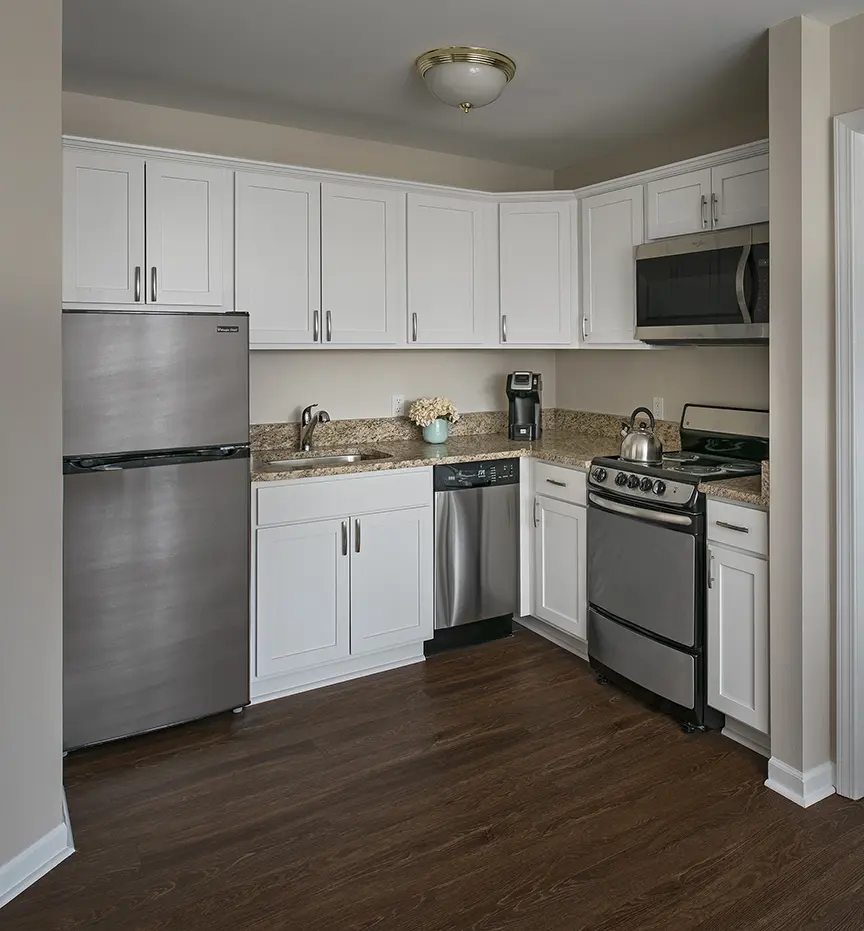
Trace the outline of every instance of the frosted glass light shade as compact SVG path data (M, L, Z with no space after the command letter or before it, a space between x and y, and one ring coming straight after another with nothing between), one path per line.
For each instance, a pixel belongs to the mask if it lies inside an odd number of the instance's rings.
M468 103L469 108L483 107L495 101L500 95L507 83L506 75L494 66L468 62L451 62L434 66L423 76L427 86L433 95L443 102L452 106L461 106Z
M507 83L513 78L516 68L514 61L501 53L486 49L473 47L450 47L428 51L420 56L415 63L428 88L433 95L446 104L460 107L465 111L490 104L499 97Z

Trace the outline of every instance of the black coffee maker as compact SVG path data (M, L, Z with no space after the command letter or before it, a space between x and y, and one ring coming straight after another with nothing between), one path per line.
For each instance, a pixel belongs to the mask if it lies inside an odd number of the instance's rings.
M539 440L541 436L541 401L542 379L540 373L526 372L515 372L508 375L506 391L509 403L508 438L512 440Z

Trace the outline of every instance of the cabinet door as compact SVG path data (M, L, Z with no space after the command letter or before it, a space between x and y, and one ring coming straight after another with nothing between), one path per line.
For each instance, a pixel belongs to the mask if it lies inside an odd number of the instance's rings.
M502 343L528 345L569 344L571 337L571 232L570 214L571 201L560 202L508 203L500 205L499 225L500 243L500 338Z
M409 344L477 344L484 341L492 288L488 258L488 239L491 233L490 218L494 223L494 207L482 202L464 199L409 194L407 211L407 254L408 336Z
M768 564L766 560L720 546L710 545L708 549L709 565L708 615L708 701L711 706L763 733L769 733L768 592Z
M711 169L704 169L649 183L645 187L647 218L647 236L649 240L688 234L710 228L710 221Z
M715 200L712 206L714 228L718 229L769 222L769 156L766 154L743 159L712 169L712 192Z
M393 344L406 342L405 194L379 188L323 183L322 188L322 279L323 341L338 344Z
M235 177L235 202L236 256L235 281L237 310L250 313L250 343L255 344L308 344L321 338L320 303L321 272L320 249L320 183L279 175L237 171Z
M583 640L587 638L587 568L586 545L586 508L538 495L535 500L535 543L534 612L535 616L570 634Z
M419 643L433 636L433 524L431 506L368 515L353 519L351 566L351 655L373 652L408 643Z
M350 655L349 589L348 520L327 520L259 529L257 535L256 580L256 674L260 677L333 661Z
M121 304L143 303L144 249L144 161L140 157L110 154L75 148L65 148L63 152L63 301Z
M222 308L226 301L224 282L223 227L224 213L230 192L227 174L223 169L179 161L148 159L146 166L146 193L147 269L145 291L147 303L183 307Z
M636 282L634 248L643 242L643 186L636 186L586 198L581 202L583 302L583 344L642 345L634 336L635 326Z

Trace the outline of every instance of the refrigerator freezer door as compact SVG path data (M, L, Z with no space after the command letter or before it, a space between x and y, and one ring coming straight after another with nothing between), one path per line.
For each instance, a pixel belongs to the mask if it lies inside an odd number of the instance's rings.
M248 371L248 317L244 315L86 312L63 312L63 350L64 456L80 456L148 450L200 447L247 443L249 434Z
M64 748L69 749L177 723L243 705L249 700L249 465L246 457L225 460L64 475Z

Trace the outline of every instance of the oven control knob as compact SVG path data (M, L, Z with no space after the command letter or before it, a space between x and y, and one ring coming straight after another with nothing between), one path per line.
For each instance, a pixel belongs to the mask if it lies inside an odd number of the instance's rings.
M640 487L643 492L649 492L652 490L653 484L652 480L647 477L643 477L640 483Z
M619 486L623 486L627 483L628 479L626 474L620 471L615 478L615 484Z
M607 471L602 468L595 468L592 473L592 477L596 482L601 483L605 481L607 477Z
M630 489L637 489L640 485L640 480L639 476L635 475L630 475L627 481L627 484Z
M666 490L666 484L661 480L656 480L653 485L653 490L656 495L661 496L665 494Z

